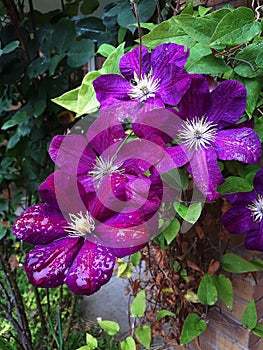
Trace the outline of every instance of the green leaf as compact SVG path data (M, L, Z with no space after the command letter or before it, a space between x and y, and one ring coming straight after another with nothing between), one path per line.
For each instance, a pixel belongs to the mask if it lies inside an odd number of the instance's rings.
M222 194L226 194L240 192L248 192L252 190L254 186L245 179L239 177L233 176L229 176L231 177L226 178L224 183L222 185L218 186L218 191Z
M157 319L159 320L167 316L175 317L176 316L175 313L172 312L168 310L159 310L157 315Z
M150 349L151 339L151 328L148 326L145 326L141 327L137 327L135 330L136 337L139 342L147 349Z
M173 169L165 173L161 174L161 177L169 186L174 188L178 190L178 191L185 190L187 189L188 185L188 175L184 170L179 168L180 169Z
M174 208L179 215L185 220L193 224L198 220L201 214L202 208L202 204L200 203L193 203L188 206L187 206L182 203L178 202L174 202Z
M55 55L50 58L49 71L49 76L53 76L57 67L59 63L66 55L66 53L63 53L59 55Z
M9 342L2 337L0 337L0 346L1 350L16 350L17 348L18 347L13 347Z
M75 349L78 350L90 350L90 347L88 345L84 345L84 346L79 347L81 348Z
M257 266L257 261L254 265L253 261L248 261L237 255L232 253L228 253L222 256L222 265L223 269L229 272L238 273L245 273L250 272L261 271L263 267L258 264Z
M131 305L131 306L130 310L133 317L142 317L144 314L146 307L146 295L145 290L141 290L134 299Z
M262 143L263 141L263 117L258 117L254 119L254 130L258 135Z
M208 13L212 8L213 7L208 7L198 6L198 12L200 17L202 17Z
M13 51L19 46L20 42L18 41L13 41L9 43L2 49L2 54L7 54Z
M105 57L107 57L112 53L114 52L115 48L113 45L107 44L103 43L105 44L100 45L100 46L97 51L97 54L99 54Z
M211 54L202 57L194 62L190 62L191 66L188 67L188 63L186 66L187 71L192 74L203 74L216 75L221 73L225 73L233 69L226 65L223 59L219 57L215 57L215 56Z
M74 112L77 113L78 109L78 105L77 104L80 87L77 88L67 92L60 96L53 99L51 101L63 107L64 108Z
M255 110L257 106L257 102L260 96L262 83L261 78L250 79L242 78L235 74L234 78L238 80L244 85L245 85L247 92L247 97L246 101L247 103L246 108L246 112L251 120L252 116L253 118L253 113Z
M232 284L229 278L225 277L225 276L221 274L218 276L213 276L214 284L217 290L218 296L220 298L231 311L233 307L233 289Z
M122 43L110 54L104 63L102 67L99 71L102 74L118 74L120 73L119 64L120 59L124 54L124 47L125 43Z
M93 350L97 348L98 347L98 343L97 339L92 336L91 334L87 333L86 334L86 342L89 349L89 350Z
M95 11L99 6L99 1L97 0L84 0L80 7L81 14L88 15Z
M117 277L122 278L130 279L133 274L133 266L131 264L124 261L120 261L118 266L117 273Z
M50 63L50 58L48 57L40 57L36 59L28 66L27 71L29 78L36 78L44 73L49 69Z
M136 345L134 339L132 337L128 336L124 341L122 341L120 345L121 345L121 350L136 350Z
M135 266L139 265L139 264L141 260L141 255L140 251L137 252L131 255L130 260L133 266Z
M255 327L255 328L252 329L253 334L254 334L259 337L262 338L263 338L263 324L261 323L257 323Z
M201 334L206 330L206 322L200 318L200 316L194 313L190 313L185 320L182 331L180 345L183 345L188 343L192 340L197 337Z
M0 241L3 237L4 239L4 235L5 236L7 232L7 228L3 226L0 226Z
M253 38L260 33L260 22L254 22L254 14L252 10L248 8L244 7L240 7L229 13L220 21L210 41L210 47L215 47L218 45L222 45L230 47L249 41Z
M256 327L257 323L257 313L255 304L255 300L254 302L253 298L247 306L242 315L242 325L247 328L252 330L253 329Z
M95 55L94 44L92 40L88 39L82 39L78 41L75 41L72 45L70 50L68 53L67 62L69 66L75 68L80 67L85 64Z
M164 238L166 239L168 245L169 244L175 239L175 238L179 232L180 228L180 222L175 218L176 219L172 220L168 227L163 231Z
M120 328L118 323L113 321L103 320L102 321L98 321L99 326L108 334L111 336L116 335L119 331Z
M4 123L1 129L4 130L10 129L9 128L19 124L23 122L28 120L28 116L26 112L22 111L17 111L11 119Z
M215 287L213 276L209 275L210 274L205 274L201 280L201 281L198 288L198 293L197 291L198 298L201 304L206 305L213 305L217 302L218 298L218 295L216 285Z
M72 44L76 41L76 35L75 26L73 22L70 19L66 18L62 18L56 23L53 34L53 41L58 52L58 54L60 54L69 50L70 52Z
M257 59L260 52L263 52L263 42L256 42L258 43L253 43L245 47L238 52L235 56L236 60L234 58L233 63L235 64L235 68L234 69L235 73L243 77L248 78L254 78L263 75L263 68L259 68L257 65L256 60Z

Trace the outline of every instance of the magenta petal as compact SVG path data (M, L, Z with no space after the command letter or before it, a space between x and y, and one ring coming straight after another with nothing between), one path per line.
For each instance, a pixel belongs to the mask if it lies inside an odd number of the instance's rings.
M214 200L218 198L220 194L216 190L217 186L223 183L224 180L217 162L217 157L215 152L213 148L206 149L202 149L195 152L190 162L187 166L188 170L193 177L194 182L201 192L205 195L208 200Z
M172 146L166 147L165 151L165 155L161 161L156 165L156 167L160 174L166 173L167 172L175 168L181 167L190 161L192 156L192 152L188 151L186 153L186 149L183 146L179 145L177 146Z
M28 253L25 259L24 266L29 282L34 286L46 288L53 288L63 284L67 270L72 263L82 244L83 240L75 238L64 238L44 246L37 246Z
M262 221L259 223L255 223L253 224L253 228L251 228L246 236L245 243L245 247L248 249L252 250L263 251L263 223Z
M251 164L256 163L260 161L262 151L261 148L261 144L258 136L252 129L248 128L243 128L241 129L236 129L222 130L217 133L217 137L214 145L218 158L224 160L237 160L242 162Z
M131 90L131 85L126 79L119 75L115 74L107 74L100 76L93 81L93 85L96 92L96 96L101 105L105 106L112 104L111 99L115 99L125 101L129 101L130 99L127 93Z
M240 82L232 80L226 80L219 84L216 89L211 92L210 97L210 102L206 111L209 120L213 122L218 124L220 128L221 128L235 124L240 118L245 110L246 104L246 89Z
M146 246L146 243L138 246L137 246L125 248L112 248L113 252L116 257L121 258L126 256L131 255L135 253L140 250Z
M83 246L76 257L67 274L65 281L66 284L71 291L77 294L86 295L90 295L97 291L100 287L108 282L112 275L115 262L115 256L110 248L105 247L86 240Z
M130 52L126 53L120 60L120 70L124 77L128 80L133 80L134 78L134 74L135 72L139 78L140 76L140 47L138 46ZM141 52L141 71L142 75L147 74L149 73L150 69L151 62L150 59L150 55L146 48L142 45Z
M172 63L179 67L183 68L186 62L189 55L189 49L185 50L185 46L174 44L176 43L170 43L166 44L162 44L157 46L152 52L151 59L153 70L153 75L159 78L163 78L166 73L166 66L170 63Z
M226 229L231 233L235 233L237 234L245 232L249 230L251 226L252 222L251 212L250 211L243 202L231 208L226 212L224 214L222 217L222 222Z
M67 224L67 222L61 214L53 208L45 204L37 204L27 208L19 217L13 225L13 234L19 239L23 240L27 242L35 245L40 244L46 244L56 239L67 236L67 234L64 229Z
M253 182L255 191L260 194L263 195L263 166L257 173L254 178Z

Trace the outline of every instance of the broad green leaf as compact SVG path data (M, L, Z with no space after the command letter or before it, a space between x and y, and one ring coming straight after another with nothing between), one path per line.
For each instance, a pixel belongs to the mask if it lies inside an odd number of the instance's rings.
M80 87L77 88L67 92L60 96L53 99L51 101L63 107L64 108L74 112L77 113L78 109L77 103L78 99L78 95L80 88Z
M254 130L258 135L262 143L263 141L263 117L258 117L254 119L254 124L255 122L254 129Z
M103 43L105 44L100 45L100 46L97 51L97 54L99 54L105 57L107 57L112 53L114 52L115 48L113 45L107 44Z
M243 78L235 74L233 78L240 81L246 88L247 92L247 97L246 101L247 103L246 108L246 112L251 120L252 116L253 118L253 113L255 110L257 106L258 99L260 98L261 89L262 85L262 81L261 77L252 79L247 78ZM259 118L255 118L255 120L257 119Z
M198 293L197 291L198 298L201 304L206 305L213 305L217 302L218 298L218 295L216 285L215 287L213 276L209 275L210 274L205 274L201 280L201 281L198 288Z
M197 43L191 48L190 53L190 55L185 65L185 69L188 71L190 71L192 67L193 66L203 57L211 54L211 50L202 44L201 43Z
M172 312L168 310L159 310L157 315L157 319L159 320L167 316L175 317L176 316L175 313Z
M95 11L99 6L99 1L97 0L84 0L80 7L81 14L88 15Z
M19 46L20 42L16 40L17 41L13 41L7 44L2 50L2 54L7 54L13 51Z
M257 65L256 60L260 54L260 52L262 56L263 48L263 42L256 42L258 43L253 43L241 49L235 56L233 60L233 64L235 65L234 72L240 76L246 78L254 78L263 75L263 68L259 68Z
M84 345L84 346L79 347L81 348L75 349L78 350L91 350L89 346L88 345Z
M113 321L103 320L102 321L98 321L99 326L108 334L111 336L116 335L119 331L120 328L118 323Z
M28 120L28 116L26 112L22 111L17 111L12 118L3 124L1 129L4 130L10 129L9 128L19 124L23 122Z
M183 345L188 343L201 334L206 330L206 322L200 318L200 316L194 313L190 313L185 320L182 331L180 345Z
M198 303L200 302L196 293L191 290L186 290L188 291L184 294L184 298L190 302L193 303Z
M134 339L132 337L128 336L124 341L122 341L120 345L121 345L121 350L136 350L136 345Z
M229 176L231 177L226 178L224 183L222 185L218 186L218 191L222 194L226 194L240 192L247 192L252 190L254 186L245 179L239 177L233 176Z
M255 328L252 329L253 334L254 334L259 337L262 338L263 338L263 324L261 323L257 323L255 327Z
M98 343L97 339L90 334L88 333L86 333L86 342L89 348L89 350L93 350L97 348L98 347Z
M122 262L119 262L117 272L117 277L122 278L124 278L129 279L133 274L133 268L132 264L128 263L124 261L120 261Z
M226 65L223 59L219 57L215 57L214 55L210 54L202 57L194 62L189 61L191 65L189 68L187 63L186 67L187 71L192 74L203 74L216 75L221 73L225 73L229 71L231 71L232 68Z
M91 113L95 111L99 108L99 103L96 98L96 94L93 85L93 81L100 75L99 71L92 71L87 74L86 75L83 80L81 86L78 91L77 104L77 108L76 113L77 111L77 117L82 116L80 115Z
M163 231L163 235L167 242L167 244L170 244L175 238L179 232L180 228L180 223L177 218L173 219L168 227Z
M76 40L76 34L74 22L67 18L62 18L56 23L53 34L53 41L55 45L59 55L60 54L69 50L71 50L71 46Z
M135 330L136 337L139 342L147 349L150 349L151 339L151 328L148 326L145 326L141 327L137 327Z
M220 298L231 311L233 307L233 288L230 279L225 276L221 274L219 276L215 275L214 277L213 275L214 284L217 290L219 300Z
M131 305L131 306L130 310L133 317L142 317L144 314L146 307L146 297L145 290L141 290L134 299Z
M50 58L49 71L49 75L52 76L53 76L57 67L59 63L66 55L66 53L63 53L59 55L55 55Z
M36 59L28 66L27 71L29 78L36 78L44 73L49 69L50 63L50 58L48 57L40 57Z
M189 181L188 180L188 176L186 172L182 169L178 168L180 169L173 169L165 173L161 174L161 177L169 186L174 188L179 191L187 189Z
M131 255L130 260L133 266L135 266L139 265L139 264L141 260L141 255L140 251L137 252Z
M69 52L68 51L67 61L68 65L73 68L80 67L88 62L95 54L93 41L89 39L82 39L74 42Z
M185 204L178 202L174 202L174 207L177 213L185 220L193 224L198 220L201 214L202 208L202 204L200 203L194 203L187 206Z
M102 67L99 71L102 74L118 74L120 73L119 64L120 59L124 54L124 47L125 43L122 43L110 54L104 63Z
M249 41L253 38L260 33L260 23L254 21L254 14L252 10L248 8L244 7L240 7L229 13L220 21L210 41L210 47L215 47L218 45L222 45L230 47Z
M252 261L248 261L237 255L232 253L228 253L222 256L222 266L224 270L235 273L244 273L251 272L260 271L262 270L262 266L253 263L253 259Z
M7 228L3 226L0 226L0 240L5 236L7 232Z
M253 329L256 327L257 323L257 313L255 304L255 300L254 302L253 298L247 306L242 315L242 325L247 328L252 330Z
M198 12L200 17L202 17L208 13L212 8L213 7L208 7L198 6Z

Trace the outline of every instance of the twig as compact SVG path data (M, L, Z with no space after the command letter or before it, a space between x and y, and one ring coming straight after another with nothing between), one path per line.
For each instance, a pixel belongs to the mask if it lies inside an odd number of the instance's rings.
M34 293L37 307L38 312L40 319L42 335L44 336L48 334L47 333L46 323L45 319L41 302L38 290L37 288L33 286L32 288Z
M70 331L72 324L74 314L76 303L77 298L75 294L72 295L71 303L69 311L69 315L68 319L67 326L64 333L64 343L66 343L68 339L70 332Z
M29 0L30 18L31 17L32 26L34 34L35 36L36 32L36 24L34 12L33 1L31 0Z

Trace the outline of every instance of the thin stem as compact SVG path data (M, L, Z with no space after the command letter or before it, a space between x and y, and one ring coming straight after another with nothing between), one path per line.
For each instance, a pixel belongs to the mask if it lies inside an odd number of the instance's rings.
M47 335L46 323L45 319L41 302L38 290L37 288L33 286L32 288L34 293L37 307L39 318L40 316L40 320L42 333L43 336Z
M162 18L160 6L159 0L155 0L156 4L157 12L158 23L161 23L163 19Z
M142 31L141 27L140 20L139 16L137 3L133 0L131 0L132 7L137 21L138 28L139 44L140 48L139 53L139 79L143 78L142 77Z
M69 311L69 315L66 330L65 328L64 339L64 344L67 341L69 336L72 324L74 314L76 303L77 298L75 294L72 295L71 303Z
M64 0L61 0L61 6L63 12L65 9L65 7Z
M32 26L34 34L35 36L36 32L36 24L34 12L33 1L31 0L29 0L30 18L31 17Z

